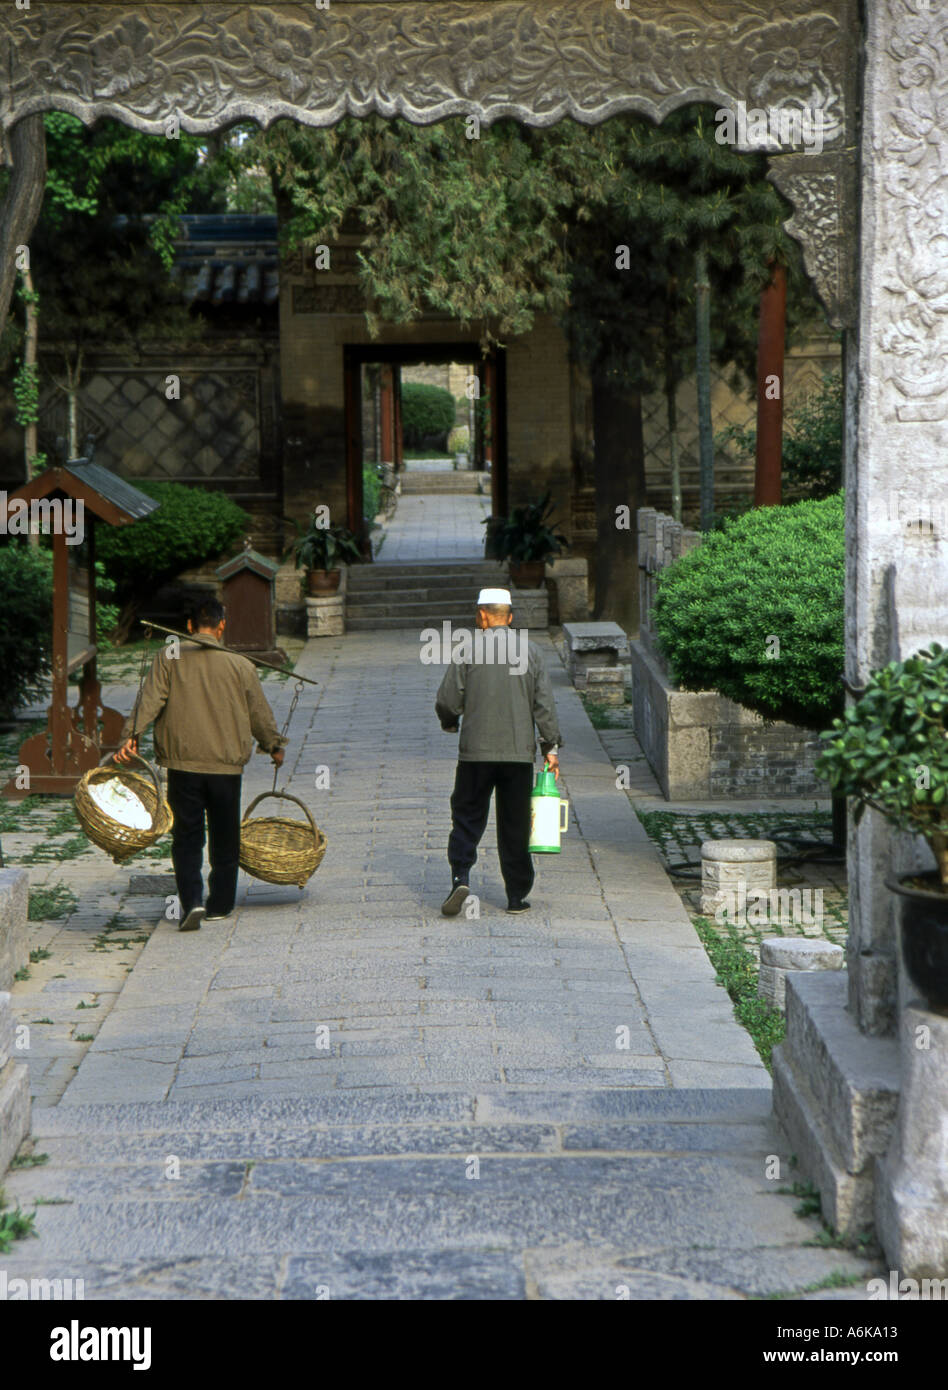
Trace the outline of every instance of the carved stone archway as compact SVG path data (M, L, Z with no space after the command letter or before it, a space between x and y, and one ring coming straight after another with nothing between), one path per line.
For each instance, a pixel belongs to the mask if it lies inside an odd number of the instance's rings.
M856 0L788 0L776 14L767 0L600 0L348 0L291 4L152 3L130 9L120 1L44 3L21 9L7 3L0 14L0 66L12 78L0 94L0 127L5 131L28 113L58 109L87 121L110 115L142 131L164 134L173 118L188 132L210 132L246 117L265 125L285 116L313 126L331 125L347 113L397 115L425 124L453 114L475 115L485 124L507 115L534 126L548 126L566 117L594 125L622 111L638 111L659 121L676 107L698 99L747 110L821 108L826 122L821 152L774 154L772 179L795 207L788 229L802 242L807 270L834 326L851 323L858 22Z

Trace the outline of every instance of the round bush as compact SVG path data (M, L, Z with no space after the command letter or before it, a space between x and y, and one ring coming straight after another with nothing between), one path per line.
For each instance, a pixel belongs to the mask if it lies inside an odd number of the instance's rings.
M439 439L442 443L454 425L456 412L456 405L453 395L447 390L436 386L417 383L404 383L401 389L401 407L403 442L410 447L420 447L428 440Z
M754 510L705 537L701 545L668 568L661 576L653 616L660 644L682 689L714 690L771 720L782 720L812 729L823 729L844 707L840 676L844 668L844 581L845 553L843 493L828 498Z
M170 482L136 481L135 486L159 502L161 506L147 517L124 527L100 527L96 534L97 554L121 595L126 596L134 591L150 590L175 575L220 554L233 545L251 524L251 518L228 495Z
M48 550L31 547L27 543L11 542L0 548L0 612L4 616L0 626L0 715L9 716L18 705L29 703L44 697L51 668L52 586L52 556Z

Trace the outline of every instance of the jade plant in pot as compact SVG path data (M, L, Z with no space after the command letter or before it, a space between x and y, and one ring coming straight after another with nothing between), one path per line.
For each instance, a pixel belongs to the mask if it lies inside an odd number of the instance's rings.
M899 896L903 961L910 979L932 1008L948 1011L948 651L935 645L873 673L859 698L822 738L827 744L816 765L817 774L827 779L833 791L855 798L857 823L867 805L881 813L895 828L924 836L936 859L936 870L886 878L886 886Z
M314 597L329 595L337 591L341 577L340 563L358 563L362 558L356 536L348 528L335 525L321 525L315 516L309 527L300 534L294 545L296 567L305 567L307 574L307 592Z
M513 509L504 523L496 529L492 538L497 556L508 561L511 581L519 588L537 588L543 583L545 563L569 547L566 538L555 530L554 508L549 491L538 500ZM488 535L492 535L489 523L494 519L488 517L483 524L489 524Z

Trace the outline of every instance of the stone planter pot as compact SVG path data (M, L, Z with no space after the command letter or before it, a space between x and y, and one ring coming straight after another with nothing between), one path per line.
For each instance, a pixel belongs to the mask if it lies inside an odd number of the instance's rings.
M509 567L510 578L517 588L528 589L537 589L543 584L545 572L545 562L540 561L533 562L511 563Z
M318 597L333 594L338 590L341 578L341 570L308 569L307 574L307 591L310 596Z
M925 874L909 874L897 879L886 877L887 888L899 895L903 962L909 977L931 1009L948 1012L948 894L908 886L907 879L920 879L938 886L939 878L937 871Z
M456 452L454 463L455 470L460 471L468 469L468 454L465 452Z

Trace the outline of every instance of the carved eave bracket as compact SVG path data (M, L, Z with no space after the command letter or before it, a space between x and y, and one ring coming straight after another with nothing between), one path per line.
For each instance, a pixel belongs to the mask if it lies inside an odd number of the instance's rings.
M771 158L768 178L793 206L793 214L785 223L786 230L801 243L805 267L832 326L838 328L854 327L858 316L858 303L856 293L857 239L857 168L855 150L831 154L782 154Z

